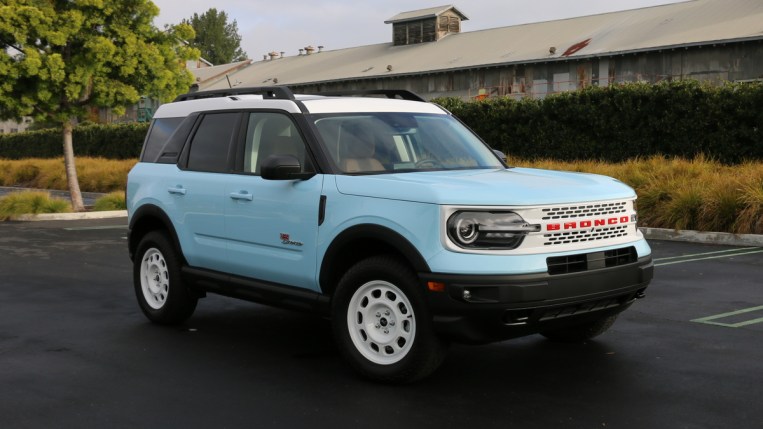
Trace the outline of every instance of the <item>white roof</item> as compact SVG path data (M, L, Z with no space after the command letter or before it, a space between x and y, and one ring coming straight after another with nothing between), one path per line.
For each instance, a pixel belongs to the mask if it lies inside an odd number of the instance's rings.
M261 108L265 107L274 109L283 110L292 113L300 113L299 109L293 101L287 100L270 100L264 101L261 95L237 95L234 97L219 97L168 103L161 105L154 115L153 118L161 118L184 117L195 112L236 109L257 108Z
M255 62L230 76L230 80L243 86L271 85L276 78L279 85L316 83L371 78L381 78L493 66L582 58L748 40L763 40L763 0L695 0L680 3L567 19L453 34L438 41L406 46L393 46L392 42ZM228 83L224 78L202 85L202 89L228 88ZM555 47L555 53L550 53L550 47Z
M446 114L444 110L433 104L415 101L382 98L338 97L328 97L297 95L296 98L302 102L310 113L332 113L395 112ZM157 111L154 117L161 118L184 117L195 112L237 109L264 108L282 110L292 113L301 113L299 108L292 100L278 99L271 99L263 100L262 95L241 94L233 96L198 99L164 104Z
M445 111L433 104L416 101L401 100L397 99L346 97L328 98L316 98L308 100L304 100L303 103L310 113L359 112L400 112L419 113L446 114Z

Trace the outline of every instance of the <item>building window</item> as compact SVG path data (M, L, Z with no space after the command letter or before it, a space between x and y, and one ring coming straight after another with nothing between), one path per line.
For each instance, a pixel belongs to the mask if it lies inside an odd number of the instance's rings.
M447 32L449 28L449 17L447 16L440 16L439 19L439 31Z
M408 24L408 44L415 44L423 42L423 21L415 21Z
M448 32L453 33L459 33L460 31L460 19L457 17L450 17L449 20Z

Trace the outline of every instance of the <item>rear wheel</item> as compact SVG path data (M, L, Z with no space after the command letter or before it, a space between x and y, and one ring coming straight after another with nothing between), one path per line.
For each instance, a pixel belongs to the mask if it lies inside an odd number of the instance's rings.
M355 369L368 378L379 381L398 383L412 382L428 375L438 367L445 356L446 346L433 332L431 318L424 303L415 275L404 263L391 256L378 256L361 261L350 269L340 281L332 303L332 316L334 333L342 353Z
M550 340L558 342L566 342L573 343L586 341L602 334L610 328L619 316L616 314L610 316L604 317L594 321L579 325L548 331L541 332L541 334Z
M197 297L183 285L180 274L181 260L165 233L153 231L144 236L138 245L133 267L134 287L137 299L143 313L153 322L161 324L175 324L183 322L191 316L197 305Z

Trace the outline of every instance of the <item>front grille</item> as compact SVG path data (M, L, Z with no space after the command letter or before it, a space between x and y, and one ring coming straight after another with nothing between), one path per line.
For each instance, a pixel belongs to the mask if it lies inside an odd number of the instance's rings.
M573 243L596 241L626 236L628 227L627 225L620 225L620 226L596 228L589 230L584 230L543 234L546 239L544 243L545 246L559 245Z
M626 201L592 204L575 206L544 208L542 220L577 218L582 217L594 217L613 214L626 213Z
M557 257L547 258L548 273L552 275L563 274L585 271L588 269L587 255L583 254L576 255Z
M550 275L566 274L591 270L596 269L613 267L633 263L637 261L638 257L634 246L607 251L547 258L547 267Z

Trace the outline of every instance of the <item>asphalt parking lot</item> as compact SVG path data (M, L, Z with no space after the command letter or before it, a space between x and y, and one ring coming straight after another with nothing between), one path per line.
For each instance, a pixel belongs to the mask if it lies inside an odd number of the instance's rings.
M539 428L762 428L763 318L763 249L651 241L656 261L655 278L645 298L626 311L611 330L594 341L579 345L556 344L536 336L484 346L453 346L444 365L431 377L413 386L394 387L372 384L358 378L341 360L333 344L326 320L215 296L206 297L186 326L170 328L153 326L142 316L134 299L123 218L92 221L0 223L0 428L189 428L344 427Z

